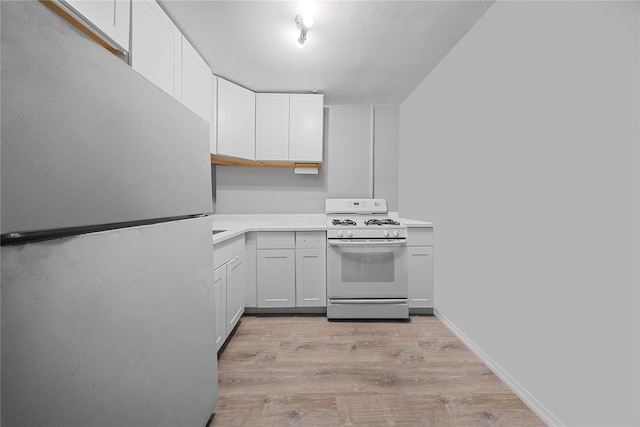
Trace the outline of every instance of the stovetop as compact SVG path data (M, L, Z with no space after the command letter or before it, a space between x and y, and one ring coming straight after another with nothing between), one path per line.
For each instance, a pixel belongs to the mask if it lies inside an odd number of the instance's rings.
M397 228L398 227L404 227L404 225L397 221L386 216L368 215L363 215L354 217L350 217L337 215L328 215L328 228L346 228L377 227Z
M356 238L381 239L397 238L406 238L407 234L407 228L405 224L401 223L394 219L390 218L386 215L353 215L349 216L343 215L328 215L327 228L327 238L345 238L349 239Z
M407 234L406 226L395 219L390 218L387 209L386 199L327 199L325 211L327 215L327 238L333 238L350 239L354 238L377 239L387 239L391 238L398 239L406 238Z

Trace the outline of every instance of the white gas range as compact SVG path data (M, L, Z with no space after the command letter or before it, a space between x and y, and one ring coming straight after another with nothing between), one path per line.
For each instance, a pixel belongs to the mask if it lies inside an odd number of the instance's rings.
M406 225L389 217L385 199L326 199L327 227L327 314L329 319L372 318L408 318L408 264L406 248L407 229Z

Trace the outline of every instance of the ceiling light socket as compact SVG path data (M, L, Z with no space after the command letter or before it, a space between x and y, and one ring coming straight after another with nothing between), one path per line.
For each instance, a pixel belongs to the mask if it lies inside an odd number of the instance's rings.
M302 47L306 41L307 35L307 33L309 29L310 28L305 25L303 15L296 15L295 20L298 30L300 30L300 34L297 40L299 48L300 47Z

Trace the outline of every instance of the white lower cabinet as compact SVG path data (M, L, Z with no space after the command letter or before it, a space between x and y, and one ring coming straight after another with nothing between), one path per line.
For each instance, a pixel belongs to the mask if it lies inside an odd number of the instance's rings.
M221 348L225 341L236 325L244 312L245 293L247 274L247 268L245 246L245 236L241 235L223 242L214 246L214 289L213 294L216 317L216 339L217 351Z
M226 265L224 265L214 270L214 304L216 316L216 342L217 350L220 350L226 338L226 294L227 284Z
M226 264L227 272L226 308L226 327L227 331L231 332L244 312L244 308L246 272L246 254L245 251Z
M257 252L257 269L258 303L260 307L295 307L295 249L259 249Z
M315 307L321 307L326 306L326 231L314 231L310 232L257 232L257 266L256 270L257 302L258 308Z
M299 307L318 307L326 306L326 249L296 249L296 305Z
M433 228L409 228L407 240L409 293L409 308L434 308L434 302L433 261Z

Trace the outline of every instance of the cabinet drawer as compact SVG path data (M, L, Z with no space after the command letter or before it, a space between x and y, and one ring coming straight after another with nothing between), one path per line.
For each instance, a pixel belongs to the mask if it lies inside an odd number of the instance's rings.
M409 228L408 231L407 246L433 246L433 228Z
M213 259L214 269L230 261L231 259L245 251L245 235L243 234L214 245L214 254Z
M294 234L296 234L293 231L289 232L257 232L257 249L295 249L295 239Z
M322 231L302 231L300 232L296 232L295 237L296 241L295 244L296 248L301 248L305 249L308 248L326 248L326 232Z

